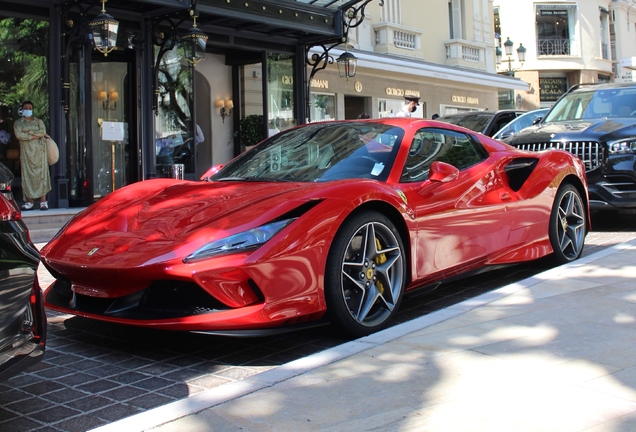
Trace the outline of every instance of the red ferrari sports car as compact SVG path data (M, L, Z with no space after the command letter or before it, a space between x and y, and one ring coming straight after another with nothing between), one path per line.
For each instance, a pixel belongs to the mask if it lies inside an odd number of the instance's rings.
M218 334L253 335L288 329L311 322L328 321L355 338L383 328L396 312L406 291L434 286L445 279L491 266L523 262L550 255L563 264L581 256L589 223L588 200L583 161L564 151L525 152L458 126L423 119L393 118L308 124L279 133L197 181L155 179L137 183L114 192L76 216L42 251L42 261L56 279L45 294L46 306L61 312L130 325Z

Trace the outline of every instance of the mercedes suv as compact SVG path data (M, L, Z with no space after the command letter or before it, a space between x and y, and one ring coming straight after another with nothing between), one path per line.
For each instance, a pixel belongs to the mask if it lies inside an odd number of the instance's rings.
M591 210L616 210L627 213L636 213L636 83L608 83L606 84L581 84L573 87L561 97L539 123L516 134L507 143L518 148L533 151L540 151L550 149L563 149L575 154L585 163L589 187L590 206Z

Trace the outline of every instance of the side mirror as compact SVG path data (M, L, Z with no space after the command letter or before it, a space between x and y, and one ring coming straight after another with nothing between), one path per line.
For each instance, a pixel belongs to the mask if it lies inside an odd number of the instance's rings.
M438 161L434 161L431 165L429 173L429 180L444 183L449 182L458 178L459 174L459 169L447 163Z
M515 133L515 131L511 129L502 133L498 139L501 140L503 140L512 137Z
M204 173L200 178L201 181L208 181L211 176L212 176L222 169L225 166L222 164L217 165L213 166Z

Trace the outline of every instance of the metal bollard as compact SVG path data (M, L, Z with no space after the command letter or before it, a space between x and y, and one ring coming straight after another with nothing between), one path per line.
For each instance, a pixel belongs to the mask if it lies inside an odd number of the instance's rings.
M184 164L174 164L170 165L170 178L182 180L184 179L184 174L185 168Z

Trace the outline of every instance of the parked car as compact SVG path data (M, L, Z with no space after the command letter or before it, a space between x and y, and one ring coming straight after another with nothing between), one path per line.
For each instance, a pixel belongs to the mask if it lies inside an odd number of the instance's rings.
M207 181L153 179L118 189L79 214L42 249L43 263L56 280L45 293L46 305L54 310L110 322L161 329L184 330L215 334L256 335L330 321L341 333L357 337L383 328L397 311L405 291L433 288L449 277L550 255L560 263L573 261L582 254L588 222L586 183L582 161L569 153L556 151L539 154L519 151L483 135L450 124L414 118L387 118L307 124L274 135L219 169L203 174Z
M517 117L502 128L492 137L494 138L506 142L516 133L537 123L548 112L549 108L540 108L542 109L533 110L525 113Z
M37 279L37 269L40 257L38 250L30 240L26 225L21 219L21 213L11 191L12 173L7 167L0 163L0 380L6 380L41 360L45 350L46 332L46 317L43 304L42 292Z
M488 136L492 136L508 123L523 114L526 111L510 110L500 110L495 112L485 111L473 111L460 113L438 117L436 120L461 126Z
M518 148L534 151L549 149L559 149L568 151L578 156L585 164L589 186L590 205L592 210L615 210L632 213L636 211L636 83L611 83L607 84L591 84L574 86L556 102L540 123L515 135L509 140L510 144Z

